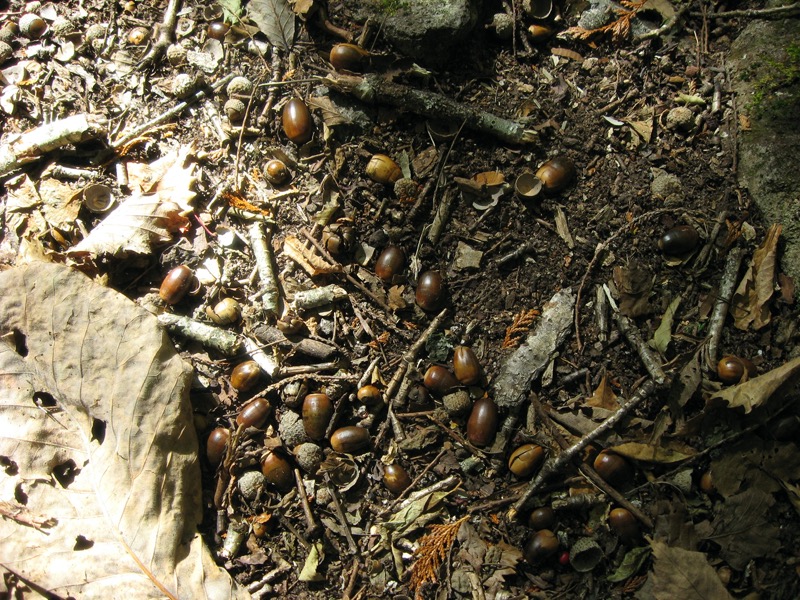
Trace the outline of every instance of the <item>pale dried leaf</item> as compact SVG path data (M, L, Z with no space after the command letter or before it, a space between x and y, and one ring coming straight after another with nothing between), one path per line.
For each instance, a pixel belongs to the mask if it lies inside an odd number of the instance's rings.
M299 16L304 17L314 8L314 0L290 0L292 3L292 8L295 13Z
M322 543L316 542L310 546L309 553L303 567L297 579L302 582L320 582L325 580L324 576L318 572L319 564L323 561L325 556Z
M661 541L652 541L651 546L655 560L652 582L652 591L656 600L674 600L678 597L682 600L732 600L713 567L708 563L705 554L667 546Z
M800 374L800 358L796 358L768 372L739 384L720 390L709 399L708 403L719 401L725 402L729 408L742 407L745 413L749 413L754 408L763 404L783 386L788 387Z
M241 0L217 0L217 4L221 7L225 21L230 22L237 22L242 12Z
M781 224L773 224L770 228L764 241L755 251L749 268L736 290L732 299L730 311L734 318L734 323L737 328L745 330L751 327L757 330L769 324L771 320L771 302L775 291L776 273L777 246L782 229Z
M607 373L604 373L601 381L591 397L587 399L586 404L591 406L604 408L615 412L619 407L617 400L617 397L608 381Z
M321 97L314 97L309 100L308 104L310 108L318 109L322 117L324 124L332 128L341 125L347 125L352 121L340 112L338 108L332 102L329 97L323 96Z
M610 449L615 452L626 457L649 462L662 463L666 464L683 461L695 454L691 449L683 448L680 450L647 444L634 442L629 442L614 446Z
M293 236L286 236L284 242L283 251L289 258L293 260L305 270L309 275L314 276L321 274L338 272L339 268L328 263L317 254L313 249L309 248L300 240Z
M653 338L649 341L649 345L657 350L660 354L664 355L671 341L673 319L681 301L681 297L676 297L670 304L666 310L658 327L654 333Z
M259 29L268 39L271 44L288 51L294 45L295 27L295 15L287 0L251 0L247 7L248 16L255 22Z
M198 447L188 395L192 375L153 316L117 292L97 285L77 271L58 265L39 263L0 273L2 334L17 330L24 338L24 349L19 349L6 334L0 343L0 363L4 433L0 434L0 454L15 465L16 472L0 474L0 498L14 498L17 488L27 495L26 509L38 517L56 520L46 534L8 519L0 520L0 563L57 596L91 598L133 598L248 598L213 560L195 529L202 516ZM68 466L73 467L67 477L55 477ZM50 399L39 407L34 398Z

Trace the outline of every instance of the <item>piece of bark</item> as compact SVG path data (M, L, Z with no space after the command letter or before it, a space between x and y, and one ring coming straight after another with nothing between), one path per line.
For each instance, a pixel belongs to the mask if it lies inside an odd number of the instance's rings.
M337 348L321 341L308 338L300 338L296 340L287 338L281 331L274 327L262 324L254 327L252 334L258 341L266 346L271 346L276 345L285 352L293 351L323 361L331 359L337 352Z
M536 136L535 132L526 129L521 124L455 101L441 94L417 89L390 81L378 75L372 74L361 76L330 74L323 80L336 89L348 93L365 102L373 104L388 104L431 119L461 123L471 130L490 135L510 144L525 144L534 141Z
M183 316L179 316L169 313L163 313L158 316L158 321L171 333L197 341L205 347L214 349L227 356L234 356L242 350L242 344L238 336L222 329Z

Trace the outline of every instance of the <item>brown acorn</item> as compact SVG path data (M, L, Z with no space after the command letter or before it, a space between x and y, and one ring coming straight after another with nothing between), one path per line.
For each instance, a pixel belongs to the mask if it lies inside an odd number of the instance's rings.
M237 425L243 425L247 427L261 428L269 415L271 407L268 401L264 398L255 398L242 408L236 419Z
M284 132L289 140L299 145L307 142L311 139L314 129L314 123L310 112L306 104L301 100L297 98L293 98L288 101L284 107L282 115L282 123Z
M307 435L313 440L318 441L324 438L328 426L333 413L333 405L327 394L321 393L314 393L306 396L303 403L302 412L302 417L303 425Z
M369 448L370 442L369 430L363 427L357 426L347 426L336 430L331 436L330 442L333 449L337 452L353 454L359 453Z
M496 434L499 420L498 409L493 400L489 396L485 396L475 402L467 424L467 438L474 446L483 447L491 443Z
M262 472L268 483L273 484L280 492L286 492L294 486L294 476L292 467L288 460L276 452L269 452L261 461Z
M389 491L396 495L399 495L408 488L412 481L406 469L396 463L394 463L385 467L383 480L385 485Z
M441 274L437 271L429 270L420 275L415 293L416 304L425 311L431 312L439 310L443 304L445 296L445 288Z
M618 486L630 480L633 473L630 465L625 458L617 454L603 451L595 458L593 466L595 470L600 476L604 480L612 486Z
M431 365L426 371L423 381L425 387L436 395L443 396L460 384L455 377L447 368L439 365Z
M464 346L459 346L455 348L453 359L454 373L457 379L464 385L473 385L479 382L481 374L481 368L480 363L475 353L470 347Z

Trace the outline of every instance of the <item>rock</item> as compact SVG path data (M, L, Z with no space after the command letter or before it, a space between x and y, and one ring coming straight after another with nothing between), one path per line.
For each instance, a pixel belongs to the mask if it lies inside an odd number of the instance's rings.
M298 414L291 411L287 411L280 417L278 429L279 434L285 445L292 447L296 446L308 440L301 418Z
M694 123L694 114L689 108L682 106L673 108L669 111L666 117L666 125L668 129L681 131L684 132L690 130Z
M754 201L764 215L767 227L773 223L782 223L785 248L781 256L781 267L796 282L800 282L800 204L797 200L800 196L800 170L789 166L800 154L800 83L796 74L800 66L798 56L786 51L800 39L800 21L793 19L770 21L753 21L732 44L729 58L732 74L732 81L740 113L749 117L750 129L739 128L738 182L748 189ZM795 72L794 78L786 75Z
M654 198L663 200L675 195L680 195L682 192L682 187L680 179L675 175L658 168L652 168L653 180L651 183L651 193Z
M377 23L383 23L382 34L395 48L407 56L425 64L435 66L444 64L472 30L477 22L479 0L405 0L401 2L390 2L376 3L365 0L353 1L349 3L355 5L355 12L361 17L370 17Z

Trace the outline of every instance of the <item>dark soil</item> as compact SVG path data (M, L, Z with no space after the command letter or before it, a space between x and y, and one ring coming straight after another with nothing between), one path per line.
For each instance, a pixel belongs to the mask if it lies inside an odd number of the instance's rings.
M352 458L360 476L354 485L336 491L354 541L349 542L322 473L303 473L315 527L310 531L295 490L288 501L270 484L253 500L245 500L235 485L215 502L218 475L203 456L207 542L217 552L230 519L265 521L230 558L220 560L238 582L249 587L287 562L292 566L265 581L270 598L414 597L408 574L427 523L445 524L470 516L432 581L415 591L424 597L550 598L667 597L650 556L619 581L608 581L628 551L654 540L702 554L735 597L792 598L800 595L797 573L798 499L791 485L795 467L757 479L729 464L733 452L764 472L767 455L796 455L797 393L745 414L705 404L721 384L703 362L703 382L683 407L674 404L675 388L660 388L594 448L633 442L684 450L691 457L682 462L631 460L634 474L618 486L622 494L655 522L655 529L625 542L607 527L607 514L616 504L570 467L533 500L536 507L556 503L561 550L551 557L528 561L519 553L533 533L526 520L508 521L507 512L527 485L504 467L506 455L523 442L540 443L551 457L561 452L550 425L524 404L505 455L490 457L465 443L466 415L448 415L439 398L409 400L392 407L408 440L396 440L385 409L356 402L356 382L363 378L385 390L409 348L435 316L414 305L416 276L429 268L444 275L448 316L411 365L409 376L420 381L429 363L451 364L453 347L465 343L476 349L486 384L469 389L473 399L492 392L491 381L514 348L503 345L516 314L542 308L563 287L581 292L576 324L544 379L535 381L529 397L554 413L585 417L558 431L571 445L611 412L585 404L604 380L622 403L649 378L638 354L612 326L605 342L595 316L596 286L609 282L616 295L632 275L649 283L626 304L644 340L651 339L671 301L681 297L663 363L668 376L676 379L704 342L723 267L731 248L743 247L746 265L768 229L736 180L737 107L729 91L724 53L746 19L702 19L698 3L669 34L645 41L597 39L592 44L554 37L528 51L482 27L501 6L487 1L477 27L451 64L423 74L376 37L372 69L392 74L398 82L439 93L479 109L523 122L538 134L535 142L514 148L464 128L452 140L432 141L423 118L392 107L362 105L328 89L318 78L331 71L325 56L336 39L314 22L301 26L292 54L271 61L246 52L246 40L224 42L225 64L205 79L208 86L229 72L267 83L278 65L286 86L258 88L248 112L257 135L232 135L222 144L212 133L215 117L198 103L182 113L168 132L154 131L127 153L127 159L150 161L178 143L194 143L202 166L192 230L157 256L103 257L93 267L134 300L155 290L168 270L182 262L195 268L212 255L224 256L231 275L224 286L209 286L170 310L206 320L201 309L229 295L245 305L244 320L230 329L250 334L275 320L258 309L254 257L245 243L234 252L220 248L215 234L230 227L247 239L248 220L223 205L234 194L252 202L259 197L243 174L268 187L262 175L268 158L284 157L294 177L272 210L274 255L286 300L301 290L336 283L348 291L348 299L300 314L306 327L292 339L312 338L336 346L335 366L267 382L244 394L230 387L230 369L245 356L229 359L175 338L199 374L193 391L202 445L213 427L229 427L247 400L265 395L274 409L263 429L246 431L235 450L233 476L255 468L267 449L282 448L277 422L289 411L299 412L304 393L327 390L336 403L335 426L370 423L371 449ZM389 242L402 247L412 263L397 280L390 314L339 273L311 277L284 253L286 237L325 236L333 223L354 228L356 245L334 257L357 280L383 298L390 286L371 276L376 257ZM168 81L189 66L172 67L163 57L138 76L130 111L120 115L113 98L123 90L102 83L86 92L80 78L64 113L98 112L132 128L172 107ZM425 520L392 539L394 555L380 535L394 497L381 481L388 455L408 471L418 490L454 474L460 484ZM719 352L750 358L761 375L786 362L796 351L796 308L777 300L770 305L772 323L757 331L738 329L727 319ZM278 110L289 97L318 98L330 95L336 105L354 105L369 122L323 128L324 112L314 109L314 140L300 148L285 139ZM419 201L397 198L391 186L369 181L364 167L375 152L414 162L425 152L434 158L429 169L410 173L426 194ZM576 166L577 178L562 192L522 201L512 191L515 178L556 156L568 157ZM162 3L89 2L95 10L81 26L105 20L122 39L133 26L161 21ZM718 525L732 496L754 489L765 490L771 502L754 509L761 520L744 519L747 539L734 549L724 538L738 534ZM703 263L695 250L678 265L669 265L657 243L675 225L692 225L711 252ZM479 211L453 180L491 171L501 172L509 186L494 207ZM595 537L604 555L592 572L578 573L561 553L582 537ZM207 37L202 3L186 0L180 22L188 24L181 43L197 50ZM667 128L667 112L681 105L678 94L701 96L706 104L689 106L694 117L684 130ZM297 581L313 541L324 547L317 583ZM448 195L455 199L438 242L431 244L426 233L437 208ZM650 189L658 168L678 177L680 189L665 199ZM357 35L361 32L347 6L330 3L330 20ZM23 110L6 118L3 131L24 130L39 123ZM281 366L303 367L320 361L279 347ZM698 481L709 470L726 481L724 489L701 491ZM458 267L456 259L465 246L481 253L479 266ZM323 228L316 219L332 195L340 208ZM480 541L505 552L503 565L476 550ZM649 123L653 137L643 141L626 121ZM458 464L472 455L481 456L480 469L465 474ZM571 6L553 26L574 25L579 11ZM84 68L98 76L94 53L78 54ZM63 159L85 168L93 158L80 151ZM46 82L38 92L44 108L57 94ZM769 539L767 547L749 540L762 527ZM711 112L715 83L722 97L719 111ZM589 501L570 506L567 497L588 493ZM111 162L103 181L117 187ZM271 92L275 107L258 120ZM135 61L143 49L122 43ZM210 100L220 111L225 98L220 94ZM569 233L556 229L561 214ZM776 433L776 422L792 433ZM520 17L520 31L532 23Z

